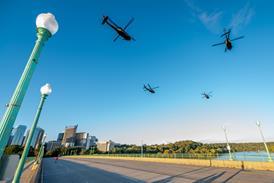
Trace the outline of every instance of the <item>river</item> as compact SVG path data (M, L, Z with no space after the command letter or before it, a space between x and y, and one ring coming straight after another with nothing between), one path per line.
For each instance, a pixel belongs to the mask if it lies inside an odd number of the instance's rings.
M233 151L232 156L234 160L245 161L251 161L264 162L268 161L268 156L266 152L260 151L258 152L234 152ZM228 153L224 153L217 157L216 159L221 160L227 160L229 159L229 155ZM274 160L274 153L271 153L272 160Z

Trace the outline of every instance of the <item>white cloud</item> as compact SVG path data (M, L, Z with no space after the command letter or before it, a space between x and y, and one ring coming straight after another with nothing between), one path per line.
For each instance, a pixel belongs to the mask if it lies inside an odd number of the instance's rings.
M207 12L203 12L198 15L198 17L199 19L206 28L210 31L214 33L217 33L220 29L220 21L222 14L222 12L216 12L208 14Z
M193 0L184 0L187 6L191 9L193 16L199 20L210 32L215 33L219 33L222 29L221 20L223 16L223 11L217 11L209 12L211 11L201 9L201 8L194 4ZM247 4L235 13L232 17L229 27L233 29L233 32L237 32L236 33L250 23L251 20L255 13L253 9L250 5L250 3L247 3Z
M208 12L204 10L203 10L199 7L194 4L193 1L189 0L185 0L185 2L190 9L191 9L194 16L200 20L200 21L209 31L214 33L218 33L221 27L220 25L220 21L223 13L221 11L213 12Z
M255 13L253 9L252 8L248 2L244 7L239 10L235 15L233 15L230 25L230 27L235 31L233 32L237 32L245 26L249 24L251 20Z

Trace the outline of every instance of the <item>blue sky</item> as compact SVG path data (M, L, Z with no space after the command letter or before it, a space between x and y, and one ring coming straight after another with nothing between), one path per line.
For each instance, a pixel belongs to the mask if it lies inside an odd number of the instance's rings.
M58 133L63 131L66 125L78 124L78 131L86 131L96 136L101 140L111 139L117 142L140 144L141 140L148 144L153 143L172 142L177 140L190 139L205 142L224 142L222 126L227 125L230 141L260 141L259 135L255 125L255 120L261 120L266 139L273 140L274 118L273 114L274 106L274 64L273 39L274 25L273 2L269 0L264 1L254 0L240 0L236 2L215 0L209 1L175 0L171 1L142 0L122 1L102 1L98 0L88 1L67 1L63 0L55 1L44 0L40 1L5 1L0 2L0 18L1 22L0 61L0 116L4 114L5 108L18 81L34 44L35 38L35 18L39 13L50 12L54 14L59 23L59 31L46 44L15 124L31 125L39 100L39 88L46 83L51 83L54 92L48 98L38 125L45 129L49 140L56 139ZM125 25L132 16L136 19L127 31L136 38L137 42L127 42L122 40L112 41L116 34L109 27L101 25L101 15L108 15L118 24ZM232 51L224 54L224 47L211 47L211 44L222 41L219 37L224 27L233 27L232 37L245 35L245 38L236 42ZM144 93L141 86L145 83L161 86L155 96ZM213 98L208 101L202 100L200 94L205 91L213 91Z

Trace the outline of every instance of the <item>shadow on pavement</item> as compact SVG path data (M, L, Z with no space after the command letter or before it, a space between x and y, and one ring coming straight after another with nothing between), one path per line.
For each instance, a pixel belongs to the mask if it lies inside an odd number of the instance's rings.
M195 172L199 172L200 174L200 170L206 170L209 168L207 167L203 167L201 168L196 169L186 172L185 172L172 176L166 178L161 180L155 181L152 183L166 183L170 182L175 178L183 178L190 179L189 177L185 176L183 176L183 175Z
M50 158L45 158L43 161L43 182L48 183L53 183L51 182L58 183L65 183L63 182L70 183L106 183L110 182L129 183L140 183L144 181L142 181L128 177L115 173L110 172L95 168L79 163L63 160L59 160L55 162L54 159Z
M224 172L218 173L213 174L198 180L192 183L210 183L219 178L225 174L225 170Z
M191 179L191 178L184 176L182 176L182 175L196 171L202 170L206 170L205 171L209 168L211 167L203 167L189 171L190 172L183 172L177 175L172 174L165 172L157 170L150 170L145 167L145 166L141 168L133 167L124 165L120 165L116 163L115 165L115 163L107 162L96 161L92 161L92 163L100 164L105 165L109 165L117 167L129 169L134 170L146 172L151 173L162 175L174 177L175 175L175 177L179 177L184 178ZM89 161L89 159L79 159L81 158L77 159L77 161L83 161L81 162ZM148 163L150 162L146 162L144 163Z
M234 177L243 171L244 170L240 170L236 172L236 173L229 177L225 180L222 182L225 183L229 181Z

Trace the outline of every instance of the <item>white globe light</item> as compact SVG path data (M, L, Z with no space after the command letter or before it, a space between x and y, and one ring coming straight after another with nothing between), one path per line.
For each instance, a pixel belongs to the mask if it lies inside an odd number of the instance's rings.
M50 13L42 13L38 15L36 19L36 24L37 28L42 27L40 28L44 28L47 29L53 36L58 30L58 24L56 20L54 15Z
M45 84L45 85L41 87L40 91L42 95L48 95L52 93L52 89L50 84L46 83L48 84Z
M258 126L262 125L261 124L260 121L257 121L256 124Z

